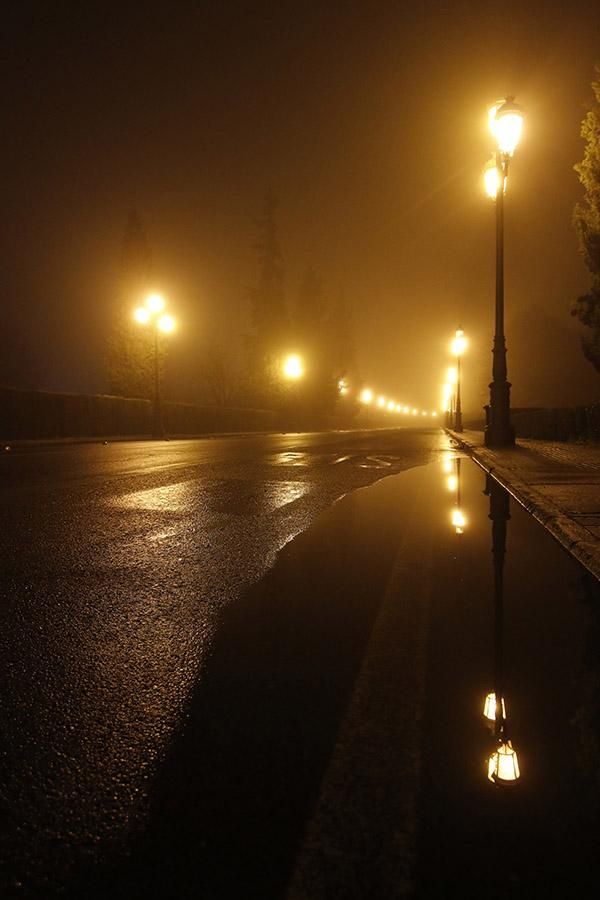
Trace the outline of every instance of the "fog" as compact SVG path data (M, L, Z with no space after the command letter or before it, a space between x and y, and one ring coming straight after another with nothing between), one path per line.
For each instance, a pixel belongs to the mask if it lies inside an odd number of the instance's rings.
M206 399L200 360L218 345L232 370L243 377L245 337L251 328L247 290L257 282L256 219L268 189L278 197L277 224L285 268L286 297L291 305L308 266L321 276L325 297L345 296L352 309L358 380L403 402L430 407L438 404L452 333L461 324L471 342L464 360L464 408L480 410L491 374L495 247L494 206L483 194L482 170L492 151L486 109L508 92L527 110L524 137L514 159L506 202L506 330L513 405L562 405L599 399L598 375L583 356L569 304L589 285L570 219L581 188L572 167L584 153L579 129L591 92L600 21L598 4L578 2L557 9L545 3L420 3L260 4L146 5L125 11L119 4L89 3L78 9L19 3L7 14L3 36L3 170L1 383L59 390L106 391L104 364L106 339L117 311L121 246L127 215L134 208L143 222L152 251L154 287L163 293L179 323L168 353L167 390L173 399Z

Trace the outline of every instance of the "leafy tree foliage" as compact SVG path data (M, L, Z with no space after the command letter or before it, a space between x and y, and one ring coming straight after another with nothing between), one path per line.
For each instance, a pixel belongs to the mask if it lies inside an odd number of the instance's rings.
M573 303L571 312L591 331L583 336L582 345L585 356L600 373L600 65L596 67L597 80L592 83L595 98L595 102L584 118L581 127L581 134L585 141L584 159L574 167L584 188L584 197L576 206L574 212L574 223L578 235L580 251L590 274L591 286L588 293L580 297Z
M140 327L133 319L133 309L142 303L151 286L152 270L152 256L145 230L136 211L131 211L127 220L122 244L117 302L115 306L106 359L109 390L113 394L132 397L151 397L153 389L153 343L150 329Z

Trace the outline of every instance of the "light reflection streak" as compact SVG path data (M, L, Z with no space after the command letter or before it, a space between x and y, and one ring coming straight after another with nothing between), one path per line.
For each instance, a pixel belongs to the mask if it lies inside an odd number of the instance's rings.
M187 481L131 493L123 495L111 501L111 505L117 506L122 508L140 511L180 512L185 509L191 491L192 483Z

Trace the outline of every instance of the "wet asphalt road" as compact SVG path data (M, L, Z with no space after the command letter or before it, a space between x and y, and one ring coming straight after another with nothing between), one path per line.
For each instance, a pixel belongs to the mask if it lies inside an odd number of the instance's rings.
M443 443L439 429L402 429L391 432L268 435L162 443L61 446L7 452L0 458L2 559L0 659L2 712L0 791L3 818L0 851L0 883L6 896L37 897L280 896L294 862L285 856L299 842L318 776L326 764L349 684L353 681L385 588L372 591L373 603L357 604L343 653L333 655L331 683L321 705L304 711L317 722L310 744L277 769L301 724L278 716L295 690L294 715L315 692L295 685L296 666L276 658L279 629L293 640L293 628L310 629L310 616L283 613L285 600L294 608L309 598L321 609L328 589L339 596L341 572L347 572L346 595L368 596L369 584L358 590L361 569L338 559L324 527L301 587L295 570L264 577L279 552L342 495L390 474L430 461ZM342 606L333 604L327 641L300 644L305 673L314 653L324 671ZM251 841L253 817L286 835L271 862L264 843ZM252 759L253 783L235 781L239 755ZM280 786L294 777L289 765L297 766L296 787L282 816ZM377 555L377 519L372 520L370 540ZM284 681L268 676L274 670L287 672ZM243 814L246 824L237 831L231 825ZM271 745L267 754L260 743L268 737ZM240 890L240 873L249 880Z

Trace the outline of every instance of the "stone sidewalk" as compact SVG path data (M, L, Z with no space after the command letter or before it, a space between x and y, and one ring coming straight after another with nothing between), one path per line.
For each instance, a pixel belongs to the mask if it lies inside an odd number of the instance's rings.
M524 439L518 439L515 447L490 449L484 446L483 432L465 430L461 434L446 428L448 435L467 451L484 469L491 474L584 566L600 580L600 444L574 444Z

